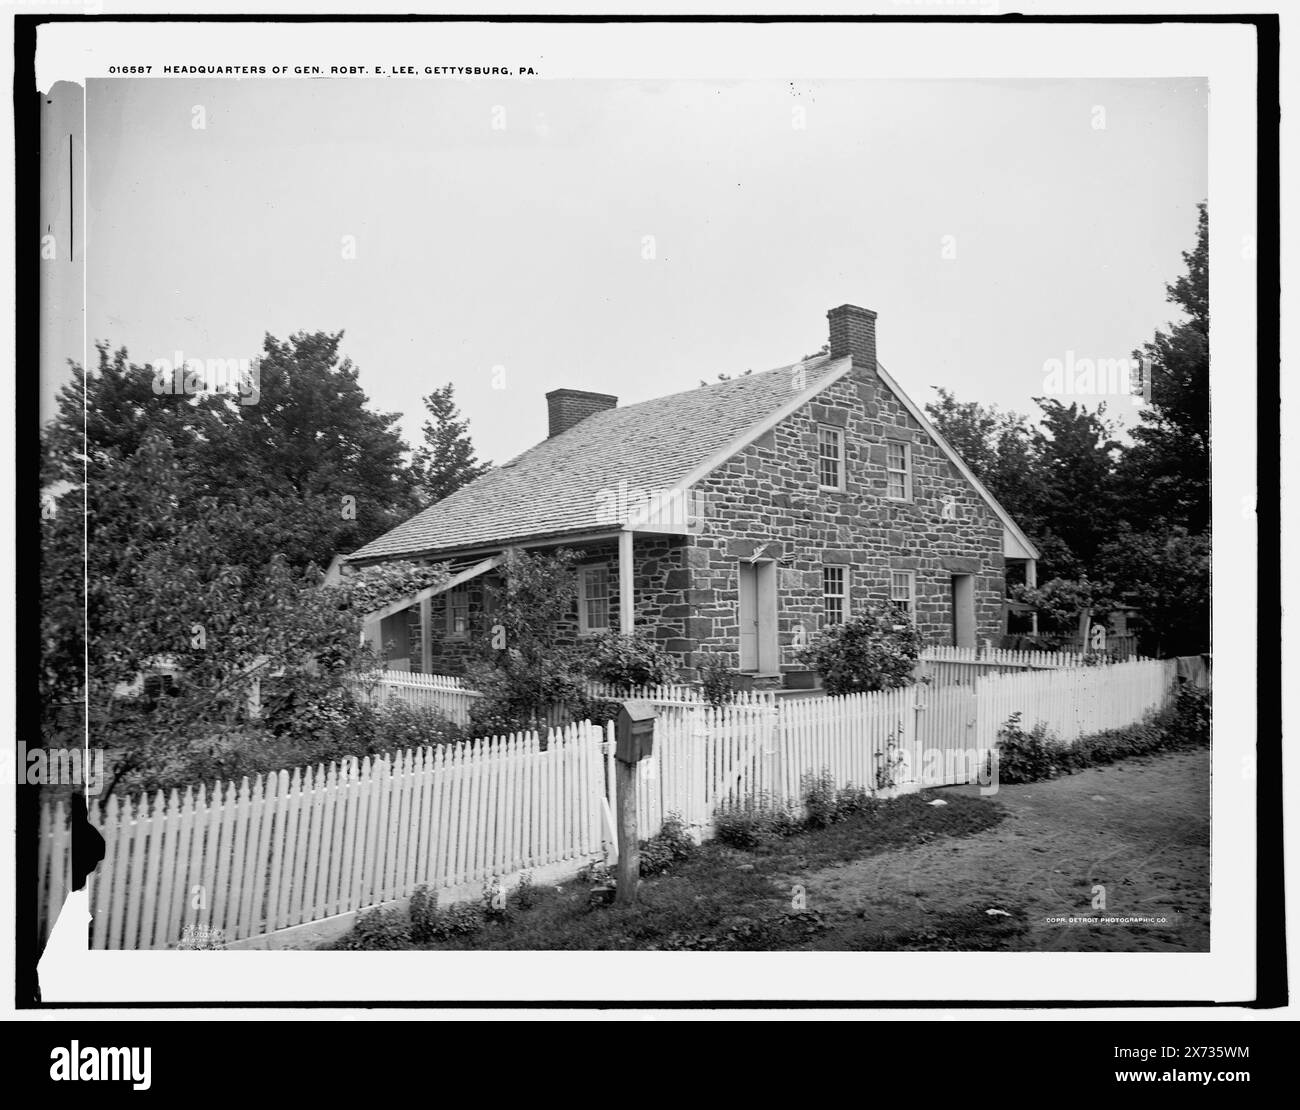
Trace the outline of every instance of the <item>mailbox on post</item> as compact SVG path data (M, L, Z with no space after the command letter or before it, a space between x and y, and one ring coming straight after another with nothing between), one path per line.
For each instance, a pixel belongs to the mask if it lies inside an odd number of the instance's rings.
M652 702L643 700L629 700L621 703L616 722L616 742L615 755L617 760L624 763L633 764L651 755L653 751L654 730L657 713Z

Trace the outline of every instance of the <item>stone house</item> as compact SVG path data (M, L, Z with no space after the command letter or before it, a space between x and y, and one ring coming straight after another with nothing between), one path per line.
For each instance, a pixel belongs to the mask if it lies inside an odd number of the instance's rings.
M970 645L1004 632L1005 567L1018 559L1032 584L1038 554L1032 543L877 361L875 312L846 304L830 311L828 352L799 363L620 408L615 396L568 389L548 392L549 438L348 556L354 566L404 558L450 564L452 581L372 613L368 636L387 649L390 667L457 674L485 628L485 591L512 550L541 551L562 546L579 553L577 605L556 641L633 627L651 632L690 676L701 652L715 652L765 686L802 671L797 650L819 630L870 605L891 602L908 611L928 643Z

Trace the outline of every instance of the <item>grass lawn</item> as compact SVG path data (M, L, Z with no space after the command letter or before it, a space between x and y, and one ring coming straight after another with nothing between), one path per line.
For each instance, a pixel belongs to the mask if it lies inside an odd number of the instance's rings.
M512 902L503 919L485 921L481 928L442 941L383 946L436 950L608 950L721 951L846 949L908 946L908 936L885 935L863 915L826 912L811 901L799 877L882 853L968 836L992 828L1004 818L1003 808L995 801L943 791L927 791L881 803L829 827L800 833L755 850L741 851L711 841L665 875L641 880L637 906L590 905L590 884L581 880L535 890L534 902L525 910ZM1007 933L1025 927L1020 917L989 917L981 907L956 907L932 923L945 937L964 949L999 946ZM929 945L928 935L913 938L922 946ZM942 795L945 805L928 804Z

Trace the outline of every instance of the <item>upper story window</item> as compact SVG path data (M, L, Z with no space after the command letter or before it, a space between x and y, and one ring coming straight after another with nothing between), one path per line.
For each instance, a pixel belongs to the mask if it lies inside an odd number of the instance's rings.
M823 619L826 626L845 622L847 613L847 595L845 566L824 566L822 570L823 586Z
M844 432L841 428L819 424L818 433L818 480L820 488L841 491L845 489L844 472Z
M605 564L580 567L578 582L578 603L580 632L585 633L595 633L608 631L610 627L610 612L611 590L609 570Z
M899 500L912 500L912 468L911 445L906 443L890 442L887 446L886 462L887 480L887 498Z
M461 586L450 590L447 594L447 638L454 640L464 639L468 636L469 622L469 596L467 587Z
M890 592L890 599L893 605L905 612L912 618L915 613L915 571L891 571Z

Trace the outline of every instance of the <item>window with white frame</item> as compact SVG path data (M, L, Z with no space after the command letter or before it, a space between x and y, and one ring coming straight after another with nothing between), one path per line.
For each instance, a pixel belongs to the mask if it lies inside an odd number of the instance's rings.
M890 592L890 600L893 605L905 612L912 618L915 613L915 571L898 571L891 571Z
M841 428L823 425L819 425L818 434L818 485L823 489L844 490L844 434Z
M580 631L584 633L606 632L610 627L611 582L608 565L600 564L581 567L579 571L579 593L578 602Z
M911 448L910 444L898 442L889 442L887 446L886 464L887 476L887 495L890 499L905 500L912 500Z
M447 639L458 640L467 638L469 626L469 596L467 587L459 586L447 592Z
M846 620L848 606L847 601L846 569L842 566L824 566L822 570L823 588L823 621L826 626L842 623Z

